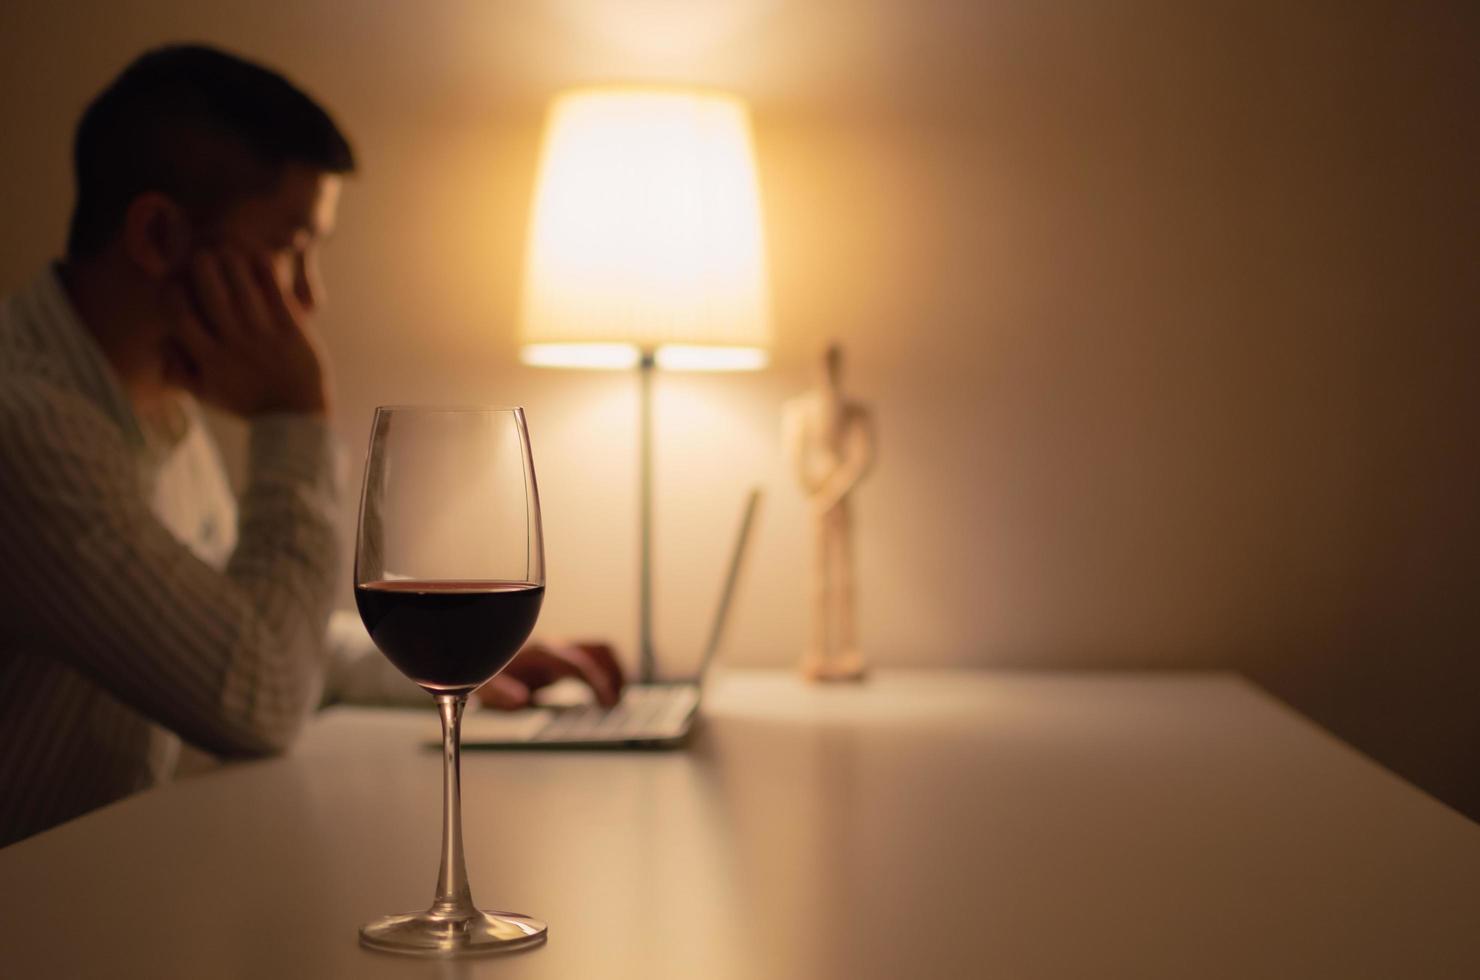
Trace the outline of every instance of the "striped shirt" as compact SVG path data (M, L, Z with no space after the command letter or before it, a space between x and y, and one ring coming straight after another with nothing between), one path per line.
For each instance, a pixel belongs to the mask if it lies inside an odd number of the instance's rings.
M211 753L240 756L282 751L320 698L331 653L324 637L337 573L337 484L331 435L322 418L287 414L259 417L250 426L248 478L239 506L229 491L218 454L188 398L150 419L136 413L101 351L78 317L52 269L0 305L0 846L172 776L181 738ZM384 661L377 656L367 673L363 632L339 622L342 660L360 663L361 687L381 689Z

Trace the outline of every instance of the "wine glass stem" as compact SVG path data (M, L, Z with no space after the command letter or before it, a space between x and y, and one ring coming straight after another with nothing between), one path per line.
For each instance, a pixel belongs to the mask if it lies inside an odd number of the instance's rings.
M436 900L432 907L433 914L454 918L465 918L477 914L472 901L465 865L461 823L460 780L460 722L468 695L435 695L442 722L444 758L444 805L443 842Z

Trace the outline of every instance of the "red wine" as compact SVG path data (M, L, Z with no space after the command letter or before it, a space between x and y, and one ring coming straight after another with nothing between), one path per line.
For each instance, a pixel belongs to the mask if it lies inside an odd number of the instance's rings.
M422 687L434 693L459 693L473 690L491 678L513 658L532 631L542 605L544 586L496 581L428 581L396 580L372 582L356 587L355 593L360 615L376 645L397 668Z

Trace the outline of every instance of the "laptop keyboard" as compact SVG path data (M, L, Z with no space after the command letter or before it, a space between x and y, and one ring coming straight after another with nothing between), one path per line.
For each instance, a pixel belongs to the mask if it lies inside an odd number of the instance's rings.
M674 737L680 734L686 721L697 703L698 689L689 685L665 685L661 686L631 686L626 689L620 702L610 710L594 704L562 709L529 740L534 741L598 741Z

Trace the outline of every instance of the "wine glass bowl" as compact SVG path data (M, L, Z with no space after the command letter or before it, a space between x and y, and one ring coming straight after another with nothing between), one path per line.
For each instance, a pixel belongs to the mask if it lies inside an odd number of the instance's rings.
M363 945L392 952L440 956L506 951L544 942L546 924L518 913L480 911L473 903L464 864L460 812L459 729L466 698L511 661L534 628L543 599L545 580L539 497L523 409L383 407L376 410L365 471L356 548L355 597L363 621L377 647L406 676L432 694L442 719L444 751L443 844L436 898L428 910L384 917L361 927Z
M382 580L356 586L356 604L374 642L398 669L416 683L434 694L469 694L501 670L518 651L537 619L544 593L544 586L502 581L450 581Z

